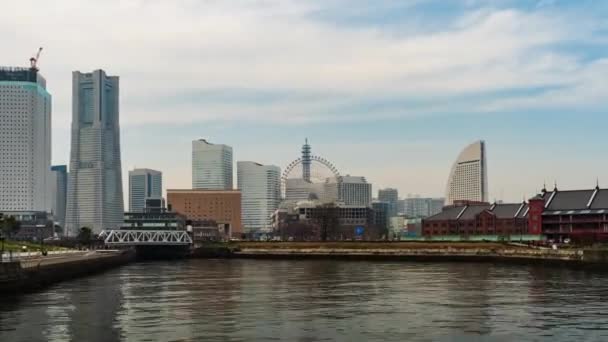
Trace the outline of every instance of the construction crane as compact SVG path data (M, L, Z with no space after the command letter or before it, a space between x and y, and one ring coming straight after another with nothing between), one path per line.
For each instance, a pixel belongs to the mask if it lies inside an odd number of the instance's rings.
M31 69L38 71L37 63L40 57L41 52L43 48L41 47L40 47L35 57L31 57L30 60Z

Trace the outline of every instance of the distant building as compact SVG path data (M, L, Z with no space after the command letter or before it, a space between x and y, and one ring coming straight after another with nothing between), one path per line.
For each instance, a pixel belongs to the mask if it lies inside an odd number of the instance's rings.
M46 81L35 68L20 68L0 67L0 210L25 211L51 211L51 107L51 96L46 89Z
M186 221L185 216L178 213L166 210L154 211L149 211L146 210L138 212L126 212L124 215L124 222L120 229L133 230L185 230L185 223Z
M383 235L388 233L390 228L390 224L391 204L387 202L376 201L372 203L372 207L374 211L374 222L377 227L383 232Z
M185 215L187 220L194 221L206 221L213 220L224 229L226 235L240 238L243 232L241 210L241 192L238 190L211 190L167 189L167 201L169 210Z
M352 206L320 203L319 201L303 201L291 208L278 209L273 215L273 227L275 227L275 235L281 237L282 240L310 241L327 240L374 240L379 239L382 233L374 223L374 211L368 206Z
M48 213L44 211L5 211L0 214L0 223L5 219L9 217L14 217L20 224L20 228L12 238L16 240L27 241L40 241L40 239L45 239L53 236L54 232L53 221Z
M281 172L279 166L265 165L248 161L239 161L237 164L237 176L238 188L242 194L242 218L243 228L245 233L251 233L271 229L271 215L279 206L281 199Z
M192 141L192 188L203 190L233 190L233 152L232 147L226 145L210 143L204 139Z
M372 184L368 183L364 177L352 176L347 175L338 177L338 200L348 206L363 206L372 208Z
M487 172L486 149L484 141L478 141L468 146L462 151L453 165L448 179L446 193L446 205L451 205L456 201L464 200L471 201L486 202L488 198L488 185Z
M70 167L68 179L68 191L65 233L74 237L81 227L90 227L94 233L99 233L103 230L118 229L122 224L124 211L121 160L119 117L119 78L115 76L107 76L103 70L96 70L90 73L73 72L72 95L72 129Z
M413 218L423 218L431 216L441 212L444 205L444 198L422 198L418 196L410 196L410 197L403 199L401 203L400 213L408 217Z
M64 165L51 166L52 177L51 178L51 189L52 201L51 210L55 223L63 228L65 227L65 222L67 199L67 187L68 181L67 166Z
M130 212L142 212L146 205L146 199L153 198L162 198L162 172L150 169L142 168L129 171L129 208Z
M429 211L427 216L431 216L441 212L442 211L445 204L445 199L443 198L431 198L429 202Z
M398 190L393 188L387 188L383 189L378 189L378 200L382 202L386 202L390 204L389 217L393 217L397 215L398 211L398 200L399 202Z

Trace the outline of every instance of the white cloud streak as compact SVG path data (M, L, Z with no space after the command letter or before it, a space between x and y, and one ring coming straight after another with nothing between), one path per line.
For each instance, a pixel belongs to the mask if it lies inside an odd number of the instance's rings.
M38 44L46 46L40 63L55 99L55 126L68 127L70 115L70 71L100 68L121 76L122 118L124 124L236 120L254 120L292 124L296 123L341 120L352 117L357 120L446 112L455 98L490 92L531 87L564 87L570 96L557 98L546 105L576 106L580 104L595 105L604 103L606 92L599 84L604 79L605 63L585 63L573 52L551 50L552 45L594 38L591 24L574 29L569 16L505 9L477 8L447 23L444 29L431 33L404 34L375 26L338 25L314 19L313 14L323 10L326 5L320 1L159 1L98 1L64 0L49 2L23 0L9 1L11 10L0 13L0 39L8 50L2 52L4 63L26 64L29 52L35 51ZM249 89L269 92L285 90L296 93L314 92L332 94L315 99L288 99L263 103L249 103L236 98L228 104L185 99L180 95L214 89ZM473 112L494 111L506 108L542 107L548 94L532 99L526 96L507 96L500 99L485 98L463 103L458 109ZM376 113L353 115L347 110L353 103L400 97L436 99L425 107L384 109Z

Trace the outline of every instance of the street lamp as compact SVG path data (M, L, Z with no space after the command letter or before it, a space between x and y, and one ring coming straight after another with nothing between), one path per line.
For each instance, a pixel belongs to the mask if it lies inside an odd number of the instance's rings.
M44 228L46 228L46 225L39 224L35 226L39 229L40 247L41 254L44 256L46 253L44 249Z

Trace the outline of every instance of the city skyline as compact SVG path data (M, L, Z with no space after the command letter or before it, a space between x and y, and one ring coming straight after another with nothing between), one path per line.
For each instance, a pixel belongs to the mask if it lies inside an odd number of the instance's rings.
M503 1L456 1L438 11L438 1L376 2L373 8L357 0L345 9L340 1L299 3L269 1L264 3L210 4L204 9L192 3L187 6L134 2L95 5L84 1L63 8L62 16L49 16L49 4L33 4L27 1L15 2L13 9L29 13L26 18L3 17L0 36L10 48L3 57L3 65L25 65L38 45L46 46L39 65L53 95L53 164L67 164L69 157L70 70L103 67L121 76L122 100L123 180L135 165L163 170L168 188L190 188L189 142L201 136L235 147L234 160L255 160L264 164L287 165L294 149L305 135L340 169L364 176L377 188L395 187L402 193L417 193L431 197L443 195L452 158L469 142L483 138L488 145L489 200L517 201L539 191L544 181L565 188L590 187L599 176L600 185L608 183L600 173L608 162L597 157L608 142L601 129L608 122L603 112L608 96L604 78L608 66L605 40L607 4L595 2L533 1ZM106 14L116 11L115 28L105 31L83 25L83 30L63 30L56 20L79 22L89 20L90 13ZM178 22L171 31L156 24L157 13L165 13ZM195 45L189 37L179 38L180 28L189 28L190 34L207 38ZM68 53L75 42L89 53L85 56ZM299 29L297 37L286 36L286 24ZM512 165L525 165L518 178L513 176ZM157 55L158 44L170 44L163 54ZM238 29L225 13L242 20ZM246 37L258 38L257 47L247 43ZM27 39L6 32L29 32ZM279 19L271 24L263 19L270 14ZM269 65L282 73L270 76ZM39 24L48 29L32 31ZM129 40L117 39L119 31ZM556 150L569 158L557 158ZM168 81L176 87L167 92ZM552 138L537 139L540 133ZM103 46L92 44L102 38ZM338 50L349 51L350 58Z

